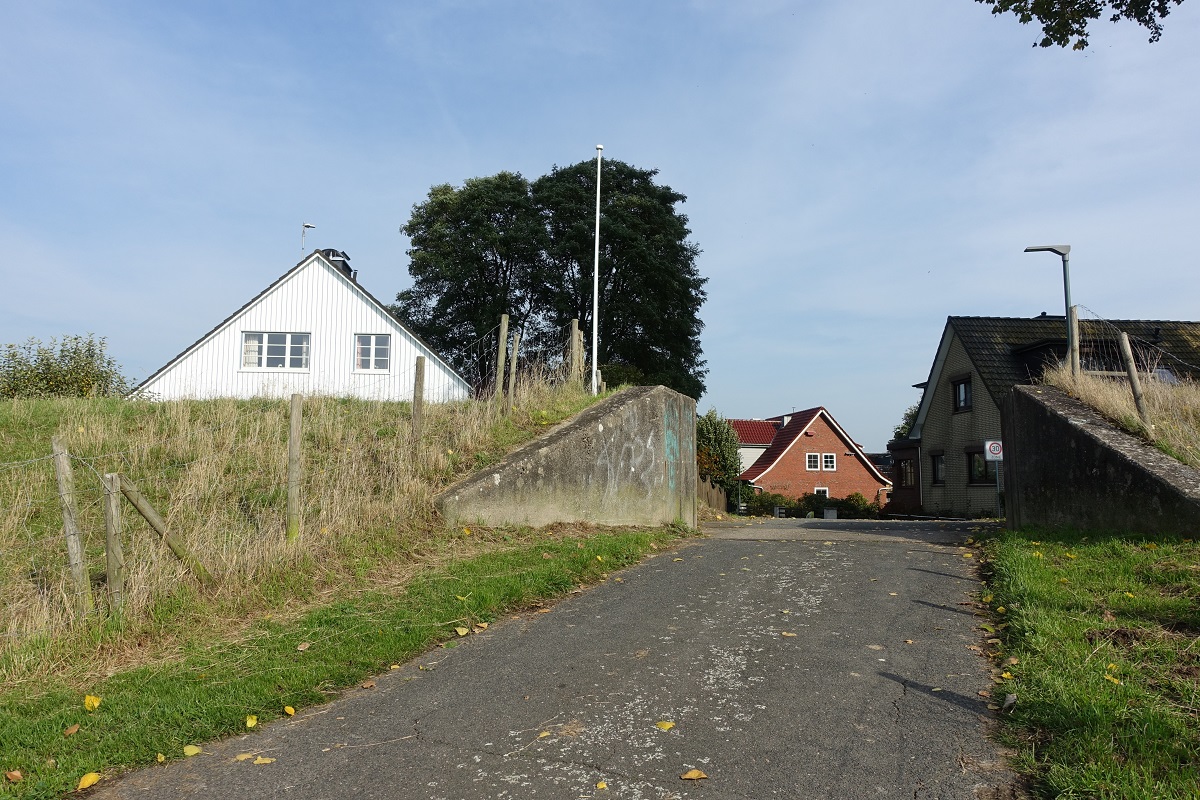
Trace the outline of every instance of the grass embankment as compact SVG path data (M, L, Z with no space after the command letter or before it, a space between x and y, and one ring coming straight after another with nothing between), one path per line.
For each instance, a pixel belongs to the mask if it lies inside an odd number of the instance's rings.
M1004 534L989 545L993 575L986 600L996 619L1003 646L997 656L997 673L1006 673L996 695L1017 694L1017 703L1010 714L1004 714L1004 736L1018 751L1015 767L1031 776L1041 797L1167 800L1200 797L1200 546L1188 538L1105 535L1042 531Z
M647 534L577 530L556 533L447 529L432 514L432 495L454 480L500 459L507 451L593 402L581 388L530 380L520 387L515 412L499 416L475 401L427 406L423 441L412 441L409 405L323 398L304 401L302 537L290 544L285 539L287 403L266 400L151 403L108 400L19 400L0 404L0 753L0 771L21 770L21 782L0 781L0 795L43 796L73 788L80 774L144 764L158 752L177 758L181 744L238 731L250 713L267 720L288 704L298 709L451 635L455 628L557 593L644 554L652 540ZM127 580L124 607L113 608L105 586L102 473L120 471L136 483L216 579L214 587L202 587L127 504L123 511ZM63 435L72 454L79 511L97 609L81 618L66 563L59 499L47 453L52 434ZM106 698L93 715L83 709L85 693ZM298 638L313 642L302 654L296 648ZM82 728L69 738L62 734L77 722Z
M1165 453L1194 468L1200 469L1200 386L1188 379L1172 384L1145 376L1141 382L1151 428L1147 428L1139 417L1128 381L1088 374L1072 375L1065 365L1047 370L1043 378L1044 382L1060 389L1094 408L1105 417L1128 432L1141 436Z

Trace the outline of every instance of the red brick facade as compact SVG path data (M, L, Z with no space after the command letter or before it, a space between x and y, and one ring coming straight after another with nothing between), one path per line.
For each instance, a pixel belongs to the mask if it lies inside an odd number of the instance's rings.
M861 494L869 501L886 502L885 492L890 486L861 451L839 428L823 408L798 413L781 428L770 448L743 476L762 490L794 498L813 493L819 488L827 489L830 498L844 498L856 492ZM817 469L810 469L810 454L815 455Z

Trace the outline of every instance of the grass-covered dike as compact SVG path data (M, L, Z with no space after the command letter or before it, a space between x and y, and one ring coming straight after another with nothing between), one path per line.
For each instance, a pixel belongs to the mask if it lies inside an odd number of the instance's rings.
M981 599L990 611L998 685L994 696L1017 695L1011 711L1001 712L1003 741L1017 751L1014 767L1028 776L1038 797L1169 800L1200 797L1200 547L1191 537L1151 537L1046 530L1004 533L988 544L988 588Z

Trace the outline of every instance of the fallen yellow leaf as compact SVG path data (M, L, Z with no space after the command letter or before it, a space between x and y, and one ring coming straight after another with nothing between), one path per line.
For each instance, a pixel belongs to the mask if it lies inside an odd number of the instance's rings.
M95 712L101 704L102 698L98 696L86 695L84 701L85 709L89 712Z
M161 764L161 763L165 763L166 759L165 755L161 753L156 753L156 761Z
M694 780L707 779L708 777L705 773L698 769L693 768L684 773L679 777L683 780Z
M460 626L456 626L454 630L461 638L466 636L471 632L468 628Z
M248 760L255 757L255 753L242 753L235 756L235 761L242 762Z
M391 664L389 668L391 670L395 670L400 669L400 665L398 664Z
M310 646L310 643L304 642L297 646L297 650L302 652L307 650Z
M361 688L366 689L371 689L376 687L376 681L372 680L367 680L361 684Z
M257 765L269 764L275 762L276 758L271 758L259 756L255 759L253 763Z
M1116 678L1108 674L1104 674L1104 679L1109 681L1117 685L1121 685L1123 683Z
M596 559L598 562L602 562L603 560L602 556L598 555L597 554Z
M970 552L966 552L968 553L963 553L962 556L964 558L973 558L974 554Z
M89 772L82 776L77 787L77 791L81 791L90 787L97 783L101 778L100 774L96 772Z
M675 723L670 721L660 721L655 723L655 727L663 731L668 731L675 727Z
M464 528L463 531L464 535L471 535L471 532L469 528Z
M1000 614L1005 614L1007 610L1005 606L1000 606L996 608L996 612Z
M599 781L596 785L597 790L605 790L609 787L605 781Z
M63 736L68 737L72 736L80 730L80 724L74 724L63 731Z
M289 716L294 716L296 710L291 706L284 706L284 712Z
M189 757L202 753L202 747L195 745L186 745L183 749L184 754Z
M477 628L486 630L489 626L489 623L485 622L480 622L475 624Z
M552 734L548 731L543 731L539 733L537 738L541 739L544 738L548 737Z
M681 562L685 559L681 558L677 557L678 558L672 558L673 562Z
M1131 593L1127 591L1125 593L1124 591L1124 596L1128 598L1134 598L1134 594Z
M245 720L245 724L248 729L256 727L258 720L256 715L248 715Z
M783 637L796 637L797 635L796 633L784 631L779 634Z
M20 770L13 770L11 771L6 771L5 774L6 779L13 783L19 782L23 779L23 775Z
M1002 673L1000 677L1007 680L1012 680L1013 676L1011 672L1006 671Z
M1111 670L1116 670L1118 666L1114 663L1108 663L1106 669Z

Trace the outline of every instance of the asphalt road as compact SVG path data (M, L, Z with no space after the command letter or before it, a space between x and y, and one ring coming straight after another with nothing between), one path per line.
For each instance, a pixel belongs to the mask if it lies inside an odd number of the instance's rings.
M489 798L839 798L1005 798L1018 796L996 746L986 738L992 714L978 691L991 689L987 664L970 646L981 642L970 605L961 605L979 585L961 543L977 525L773 520L766 523L717 523L705 526L710 537L661 554L543 612L509 616L451 649L437 649L376 679L378 684L250 734L206 746L205 753L164 767L142 770L106 786L95 796L109 798L428 798L434 800ZM276 759L267 765L234 759L241 752ZM709 776L695 781L679 777L694 768Z

